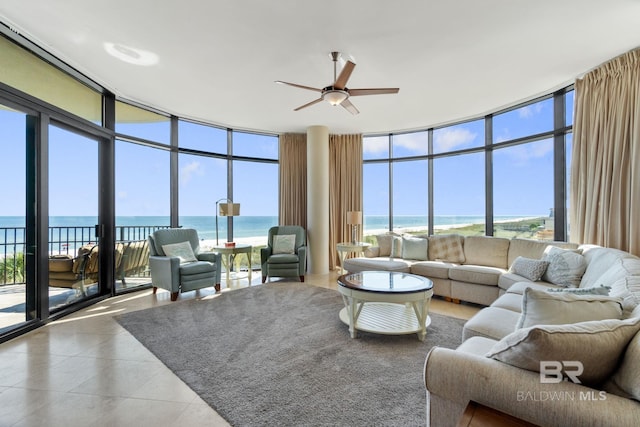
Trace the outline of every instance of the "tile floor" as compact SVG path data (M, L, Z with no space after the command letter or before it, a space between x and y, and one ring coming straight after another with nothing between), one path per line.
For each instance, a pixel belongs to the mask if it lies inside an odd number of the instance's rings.
M155 297L149 289L108 299L29 333L0 345L0 426L58 426L63 427L120 426L153 427L176 426L228 426L227 422L223 419L112 318L113 315L170 303L169 293L159 290ZM433 298L430 311L466 319L478 311L478 307L462 304L454 304ZM335 289L338 272L331 272L327 275L307 275L305 284ZM180 300L217 297L212 288L180 295ZM223 285L222 293L248 286L248 279L231 279L229 287ZM254 274L252 285L260 285L260 274Z

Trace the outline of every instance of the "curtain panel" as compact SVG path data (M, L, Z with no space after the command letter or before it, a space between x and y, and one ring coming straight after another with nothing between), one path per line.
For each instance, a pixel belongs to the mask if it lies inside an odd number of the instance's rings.
M612 60L587 74L575 83L575 108L573 146L570 181L570 241L596 244L628 251L640 256L640 161L640 48Z
M351 240L351 230L346 221L348 211L362 211L362 167L363 163L362 148L362 134L348 134L346 135L329 135L329 161L330 175L329 190L330 194L329 207L330 212L329 217L330 224L329 229L329 246L330 250L329 261L329 266L331 270L336 268L338 261L336 247L338 243ZM362 233L363 225L358 227L358 239L362 241Z
M279 225L301 225L306 231L307 227L307 163L306 134L298 134L288 133L280 136L279 143Z

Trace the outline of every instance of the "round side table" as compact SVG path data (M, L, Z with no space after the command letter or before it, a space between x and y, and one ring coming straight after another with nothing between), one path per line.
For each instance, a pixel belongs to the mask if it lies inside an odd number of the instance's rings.
M341 273L344 273L344 262L348 253L361 253L365 250L371 246L371 244L364 242L354 242L356 243L348 242L342 242L337 244L337 250L340 262Z

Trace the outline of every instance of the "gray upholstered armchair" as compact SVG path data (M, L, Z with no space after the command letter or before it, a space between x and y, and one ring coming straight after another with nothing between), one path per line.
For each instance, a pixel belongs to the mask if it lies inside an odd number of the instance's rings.
M261 250L262 283L265 283L268 276L282 277L290 277L297 276L303 283L306 269L306 255L307 251L306 242L306 232L301 226L277 226L269 228L267 246Z
M212 286L218 291L220 290L221 270L221 255L216 253L200 251L198 234L196 230L178 228L158 230L149 236L149 263L154 295L158 287L168 290L171 294L171 300L176 301L179 292L184 292Z

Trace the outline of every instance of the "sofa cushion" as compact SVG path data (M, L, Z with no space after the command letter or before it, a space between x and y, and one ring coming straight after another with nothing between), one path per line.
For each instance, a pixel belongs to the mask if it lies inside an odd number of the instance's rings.
M550 261L529 258L518 256L514 261L509 270L511 272L519 275L533 282L540 280L546 271Z
M622 298L623 314L625 318L630 317L634 309L640 305L640 276L628 276L620 279L611 284L610 296Z
M473 336L481 336L498 340L512 333L521 313L498 307L486 307L478 312L470 319L466 322L463 328L463 341Z
M587 262L587 268L581 280L580 287L590 287L602 284L612 284L601 282L600 279L612 266L616 265L618 260L628 258L637 258L629 253L617 249L600 247L595 245L581 245L580 247ZM609 276L611 280L615 281L622 276L615 277ZM621 273L626 276L626 271ZM613 271L608 272L613 274Z
M449 279L449 269L459 266L456 264L440 261L419 261L412 264L411 269L411 273L421 275L426 277L433 278Z
M586 260L581 254L569 249L563 249L552 246L548 246L545 250L543 260L548 261L549 264L543 277L544 280L560 286L574 287L578 287L587 266Z
M528 282L528 279L524 278L524 277L517 274L513 273L507 271L507 272L501 275L498 281L498 285L500 289L507 290L511 288L515 283L522 282Z
M409 273L411 266L411 262L400 259L394 259L387 257L378 257L374 258L360 257L355 258L349 258L344 260L344 269L352 273L374 270L393 271Z
M402 236L402 252L401 256L403 259L420 260L424 261L428 260L428 239L424 238L419 238L407 236Z
M605 384L604 389L618 395L615 390L620 390L624 393L624 397L629 397L640 401L640 333L636 333L635 337L630 342L625 352L621 363L608 384ZM612 382L615 386L615 389L609 386Z
M438 260L456 263L465 263L465 257L463 247L464 243L464 239L462 236L454 234L447 234L445 235L435 235L430 237L428 250L429 254L429 260L437 261Z
M598 386L616 370L620 358L628 344L640 328L640 319L592 321L560 325L541 325L516 330L495 344L486 356L516 367L540 373L540 361L581 361L584 370L579 376L579 381L589 386Z
M493 286L497 286L500 275L505 273L505 269L475 265L459 265L461 266L456 266L449 269L449 279L470 283Z
M464 238L464 250L465 264L488 266L507 269L507 256L510 242L509 239L485 236L468 236Z
M611 285L620 279L630 276L640 276L640 259L633 257L626 257L616 259L596 280L583 279L581 283L580 287L591 287L601 285Z
M518 329L543 324L550 325L575 323L594 320L617 319L622 318L622 300L618 298L598 295L582 295L570 293L553 293L529 288L524 291L522 299L522 312L516 327Z
M515 259L519 256L535 259L541 259L547 246L551 245L563 248L577 248L578 244L563 242L551 242L529 239L515 238L510 241L508 256L508 266L511 266Z
M505 293L497 299L491 304L491 307L497 307L502 308L516 312L521 314L522 304L522 295L514 293Z
M467 353L474 354L479 356L483 356L490 351L497 341L493 339L479 336L474 336L464 341L460 346L456 348L456 351L461 351Z
M545 291L550 288L554 288L561 289L558 286L544 282L533 282L521 281L513 284L507 291L507 293L513 293L523 295L526 289L529 288L538 290Z

